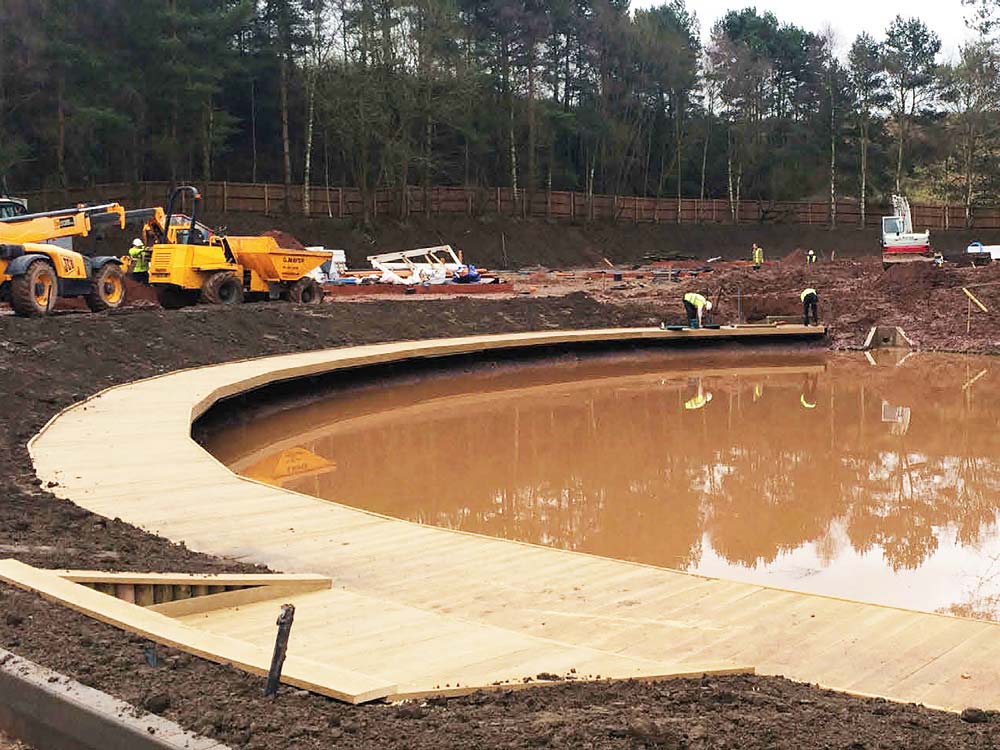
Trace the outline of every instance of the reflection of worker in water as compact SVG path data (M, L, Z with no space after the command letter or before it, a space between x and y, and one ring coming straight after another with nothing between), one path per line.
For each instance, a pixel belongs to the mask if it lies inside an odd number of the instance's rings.
M818 325L818 294L816 290L810 287L803 290L799 296L803 304L803 325L810 325L810 312L814 324Z
M758 382L754 384L753 388L752 401L755 402L759 401L763 395L763 384Z
M704 391L700 377L697 382L697 390L696 394L685 402L684 407L687 410L696 410L702 408L712 400L712 393Z
M807 409L812 409L816 408L817 402L816 390L817 384L817 376L814 374L807 374L804 378L802 390L800 397L800 404Z
M149 266L149 253L141 239L137 238L132 241L132 246L129 250L129 255L131 262L128 275L134 280L143 284L148 284L149 280L148 272Z
M683 302L688 322L690 328L701 328L703 323L703 319L704 311L712 311L712 303L704 296L698 293L692 292L684 294Z
M755 270L760 268L764 262L764 250L755 243L752 245L752 263Z

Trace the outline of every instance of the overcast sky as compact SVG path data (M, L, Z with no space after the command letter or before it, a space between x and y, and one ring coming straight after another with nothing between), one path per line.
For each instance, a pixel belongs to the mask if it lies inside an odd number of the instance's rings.
M947 58L953 57L961 44L973 36L965 26L964 19L970 11L958 0L831 0L824 2L813 0L761 0L757 2L739 2L735 0L686 0L687 7L697 13L701 26L703 40L707 42L710 31L716 20L729 10L755 6L759 12L772 11L781 22L792 23L814 32L820 32L828 25L834 29L841 55L860 32L866 31L878 40L884 38L885 29L897 14L920 17L943 40L942 53ZM632 8L642 8L663 4L662 0L633 0Z

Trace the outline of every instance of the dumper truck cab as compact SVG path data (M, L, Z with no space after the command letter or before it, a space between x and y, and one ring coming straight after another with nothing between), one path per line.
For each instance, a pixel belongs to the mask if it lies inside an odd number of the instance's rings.
M175 189L170 198L162 226L173 229L173 206L178 196L186 191L192 195L192 214L186 227L179 227L173 240L152 245L149 269L149 283L155 289L161 305L170 309L198 303L217 304L235 304L248 300L282 299L302 303L316 303L323 300L322 288L310 274L331 258L331 252L286 249L280 247L274 238L265 236L246 237L206 234L198 229L197 216L200 195L194 187L185 186Z
M912 219L909 203L905 197L893 195L892 202L895 215L882 218L881 244L883 265L887 267L895 263L919 261L928 262L933 260L929 231L921 233L913 231Z
M113 256L88 257L52 242L62 239L87 235L96 226L114 224L124 228L124 208L117 203L94 206L82 206L34 214L22 213L0 219L0 301L9 303L17 315L39 316L51 313L59 297L82 297L91 310L100 311L119 307L125 302L125 285L121 259Z

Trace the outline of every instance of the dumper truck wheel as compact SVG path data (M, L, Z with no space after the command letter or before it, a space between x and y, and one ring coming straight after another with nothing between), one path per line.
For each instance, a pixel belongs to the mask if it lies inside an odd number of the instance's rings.
M13 278L10 286L11 306L18 316L33 317L46 315L52 311L58 298L58 279L54 268L45 260L36 260L29 265L24 274Z
M90 294L85 295L84 299L90 310L96 312L118 308L124 304L126 296L125 278L121 268L117 263L109 262L98 270L94 276L93 283L94 291Z
M221 304L226 305L243 303L243 290L241 282L233 273L226 271L221 271L210 275L203 284L201 291L201 302L208 304Z
M323 299L323 291L321 286L314 279L306 277L298 280L289 289L288 296L290 301L294 303L305 304L319 304Z

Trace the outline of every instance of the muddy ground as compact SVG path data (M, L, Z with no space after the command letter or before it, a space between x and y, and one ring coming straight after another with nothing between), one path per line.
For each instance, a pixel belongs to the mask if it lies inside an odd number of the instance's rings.
M798 254L782 261L771 263L756 271L747 266L732 266L677 283L652 281L650 277L625 280L619 284L606 284L602 292L599 282L588 282L597 298L618 305L638 304L659 311L661 317L681 322L678 299L684 291L699 291L717 302L716 322L731 322L741 315L743 321L758 321L774 315L803 315L799 294L807 286L818 290L820 318L830 327L830 344L836 348L860 348L871 326L900 326L918 349L929 351L939 350L972 353L1000 353L1000 263L978 268L948 266L938 269L927 263L898 264L885 271L877 258L815 263L807 266ZM974 306L969 317L969 300L962 289L967 287L988 310L986 314Z
M972 722L926 709L840 695L775 678L741 676L651 684L564 685L417 704L348 707L314 695L284 689L276 702L261 698L263 680L161 647L157 667L148 667L143 652L149 643L10 587L0 586L0 646L239 748L442 748L446 747L679 748L881 748L1000 748L1000 716L971 714ZM56 411L104 387L175 369L244 357L376 341L514 330L646 324L659 318L657 307L677 307L674 290L656 299L622 299L602 303L581 293L541 298L382 301L306 308L287 305L247 305L232 309L202 307L176 312L146 309L107 314L70 313L35 321L0 315L0 431L0 553L38 566L166 571L245 571L248 565L198 554L115 520L103 519L51 496L35 479L24 444ZM100 439L95 435L94 460L100 460Z

